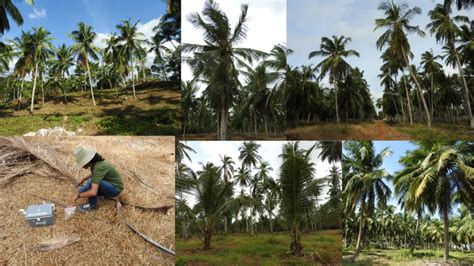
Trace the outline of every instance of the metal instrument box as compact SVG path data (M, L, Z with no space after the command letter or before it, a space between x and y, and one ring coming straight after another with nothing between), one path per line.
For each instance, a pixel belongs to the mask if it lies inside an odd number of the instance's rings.
M54 210L55 210L54 204L42 204L40 205L30 205L25 212L25 218L32 227L36 227L50 225L54 224L55 220L55 214Z

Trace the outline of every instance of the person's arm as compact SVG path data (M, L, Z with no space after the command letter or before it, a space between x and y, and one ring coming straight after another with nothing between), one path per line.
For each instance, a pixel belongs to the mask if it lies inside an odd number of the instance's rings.
M99 184L96 184L92 183L91 185L91 189L87 191L78 194L79 199L80 198L85 198L92 197L96 196L98 192Z
M91 185L91 189L90 189L87 191L80 193L80 192L73 197L73 200L74 204L75 204L78 198L87 198L96 196L98 191L99 185L100 184L96 184L92 183Z
M87 176L83 178L77 185L78 186L82 185L82 184L90 178L90 176Z

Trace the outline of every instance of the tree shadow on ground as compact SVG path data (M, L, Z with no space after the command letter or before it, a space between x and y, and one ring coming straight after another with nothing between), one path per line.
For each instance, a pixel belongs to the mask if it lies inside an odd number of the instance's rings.
M149 104L153 105L156 104L157 104L163 101L170 105L178 105L181 103L180 99L178 99L175 97L166 97L154 95L151 95L145 98L145 100L147 100Z
M102 112L103 119L98 123L99 127L98 135L173 135L178 134L180 127L179 109L169 108L165 108L145 110L134 106L128 106L125 108L115 108L104 110Z

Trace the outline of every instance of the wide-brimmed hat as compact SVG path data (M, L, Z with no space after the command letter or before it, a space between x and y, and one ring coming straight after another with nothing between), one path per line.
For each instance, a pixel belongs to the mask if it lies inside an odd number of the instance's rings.
M92 147L87 147L79 146L74 150L75 162L75 166L79 169L83 167L92 160L96 153L96 149Z

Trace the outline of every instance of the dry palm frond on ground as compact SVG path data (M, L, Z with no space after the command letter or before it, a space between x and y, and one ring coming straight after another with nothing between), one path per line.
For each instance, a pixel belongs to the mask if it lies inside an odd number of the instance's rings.
M79 263L94 264L98 263L155 264L174 265L174 257L167 253L173 253L174 245L174 213L167 212L174 204L174 139L170 137L58 137L22 137L0 138L0 233L0 264L75 264ZM92 213L76 213L74 217L65 222L63 210L64 206L70 205L70 199L77 189L77 181L91 172L87 170L76 170L73 166L74 159L72 152L77 145L94 146L105 159L115 165L122 174L125 188L119 198L123 205L119 213L113 201L99 199L99 209ZM56 203L56 223L52 226L34 228L30 227L18 210L32 204L38 204L44 201ZM47 251L39 251L42 244L79 234L81 240L57 244L60 248Z

